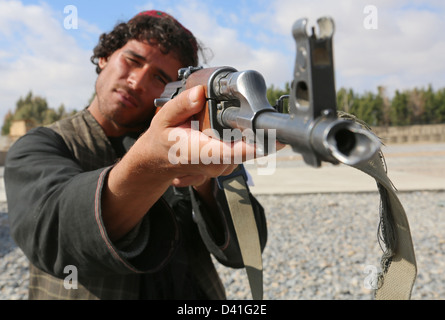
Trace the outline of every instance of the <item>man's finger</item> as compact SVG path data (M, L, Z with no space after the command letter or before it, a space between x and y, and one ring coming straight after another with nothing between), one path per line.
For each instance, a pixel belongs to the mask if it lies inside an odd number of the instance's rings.
M187 120L192 116L197 113L201 111L205 104L205 95L203 86L199 85L183 92L173 99L168 102L162 107L157 116L162 117L162 124L166 127L175 127L181 124Z

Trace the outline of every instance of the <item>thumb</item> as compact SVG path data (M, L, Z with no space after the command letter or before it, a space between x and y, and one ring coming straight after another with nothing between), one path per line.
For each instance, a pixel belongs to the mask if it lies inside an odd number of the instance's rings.
M206 98L205 97L204 87L200 85L184 91L176 97L165 104L158 113L158 117L162 115L162 122L165 127L175 127L183 123L195 114L201 111L204 107Z

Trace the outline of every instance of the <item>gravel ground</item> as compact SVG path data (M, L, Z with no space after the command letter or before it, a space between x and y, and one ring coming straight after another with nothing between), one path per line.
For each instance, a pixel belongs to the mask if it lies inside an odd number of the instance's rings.
M378 210L379 197L377 193L353 194L323 194L284 196L257 196L268 212L269 240L263 257L265 299L297 300L302 299L354 300L373 299L368 280L379 266L382 253L377 240ZM399 195L409 220L417 259L418 275L412 295L413 300L436 299L445 299L445 280L442 275L442 271L445 267L445 192L412 192ZM233 271L220 267L229 299L250 299L247 279L244 270Z
M318 194L285 196L265 195L256 196L267 210L269 237L268 245L264 253L264 296L265 300L330 299L373 299L367 280L379 266L382 252L377 241L378 210L379 198L377 193L347 193L342 194ZM418 269L418 275L411 299L445 299L445 279L440 275L445 266L445 192L411 192L398 194L405 208L410 223L413 240L415 246ZM0 202L0 300L14 300L27 299L28 271L27 260L9 237L6 204ZM230 299L250 299L249 288L244 270L233 270L217 265Z

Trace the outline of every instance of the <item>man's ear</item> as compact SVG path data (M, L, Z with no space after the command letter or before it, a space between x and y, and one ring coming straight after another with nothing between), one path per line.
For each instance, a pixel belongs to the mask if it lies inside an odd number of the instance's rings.
M98 61L98 65L101 70L103 70L106 66L108 62L108 57L100 57Z

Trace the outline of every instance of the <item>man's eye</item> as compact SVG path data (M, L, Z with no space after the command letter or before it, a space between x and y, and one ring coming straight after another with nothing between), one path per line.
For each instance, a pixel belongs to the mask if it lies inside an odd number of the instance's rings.
M156 75L155 78L163 84L166 85L168 83L162 76Z
M137 60L131 58L127 58L127 61L131 64L137 66L141 65L140 64Z

